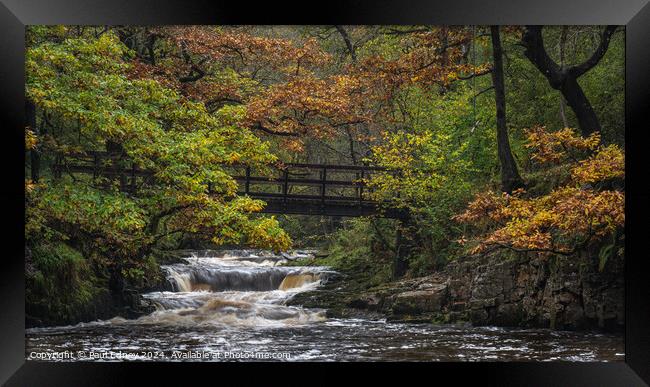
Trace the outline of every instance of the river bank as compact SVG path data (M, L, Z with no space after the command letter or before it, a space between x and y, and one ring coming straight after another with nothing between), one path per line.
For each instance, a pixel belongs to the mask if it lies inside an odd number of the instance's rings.
M524 254L506 254L502 252L497 254L463 257L451 262L442 270L424 277L408 278L377 285L371 283L373 272L367 265L350 265L336 268L342 273L316 291L304 292L289 300L289 304L326 308L329 317L346 317L385 318L389 321L420 323L467 323L478 326L545 328L560 330L597 330L611 332L622 332L624 328L624 305L623 260L610 260L601 271L596 261L587 254L564 257L557 256L545 259ZM318 264L321 259L315 258L309 263Z

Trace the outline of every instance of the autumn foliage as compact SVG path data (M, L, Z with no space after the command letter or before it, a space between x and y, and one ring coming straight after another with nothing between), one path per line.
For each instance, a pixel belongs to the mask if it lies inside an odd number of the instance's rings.
M567 162L572 166L568 183L553 189L547 194L531 198L524 190L515 191L512 195L490 191L479 193L463 212L455 217L457 221L472 225L479 236L462 241L471 244L471 253L485 252L495 248L508 248L513 250L563 254L571 254L595 241L603 239L623 227L625 219L624 209L625 195L620 185L624 178L624 152L616 145L603 146L597 133L584 139L568 128L551 133L541 126L528 130L529 147L533 150L532 159L547 165Z
M486 73L490 68L485 64L471 64L465 59L466 47L473 37L466 27L431 27L424 30L399 36L393 44L401 49L397 51L370 53L350 63L336 65L331 55L313 38L307 38L298 43L289 39L251 34L246 27L222 28L211 26L175 26L154 28L147 31L148 37L166 50L158 50L160 58L145 63L139 60L131 69L132 76L154 79L169 87L173 87L193 101L202 101L210 111L217 111L225 105L242 106L241 124L267 135L274 135L295 151L300 151L305 138L330 139L344 133L360 140L362 136L381 135L382 127L377 124L391 120L394 98L405 88L413 86L428 88L436 86L445 87L465 76ZM366 129L375 128L375 133L359 132L362 127Z
M263 207L263 202L236 195L237 184L223 166L237 162L262 167L277 159L269 151L269 145L244 128L236 126L222 115L212 115L201 101L194 101L170 87L174 82L163 82L165 72L157 73L158 77L142 77L146 72L141 63L126 60L133 54L120 40L115 31L107 31L98 37L89 34L77 36L70 30L62 29L60 42L48 40L30 46L26 55L26 95L42 117L40 137L29 127L25 133L26 149L37 149L46 157L72 157L90 151L108 151L109 144L119 148L117 155L128 159L154 175L153 181L135 195L122 192L116 181L96 176L92 179L81 179L67 174L44 176L38 185L26 181L26 238L51 240L66 239L92 240L98 248L112 247L111 256L137 260L161 239L171 235L190 233L218 244L241 243L280 250L288 248L292 240L281 229L276 219L255 216ZM36 39L54 32L50 29L36 30L29 30ZM166 67L149 64L150 69L164 69Z
M261 169L278 161L367 164L382 167L387 171L364 177L366 197L380 202L383 207L408 208L423 239L430 238L430 255L437 255L461 234L460 226L449 218L463 209L478 185L482 187L499 166L493 133L494 106L490 99L492 87L489 45L482 30L466 26L342 26L276 27L236 26L78 27L55 26L28 28L26 62L26 92L37 113L35 127L25 130L25 147L42 158L43 186L25 182L31 208L41 211L34 224L54 228L64 224L88 224L87 232L97 234L96 225L113 227L111 222L94 223L91 203L108 204L129 214L133 228L102 231L129 240L134 235L152 245L169 233L200 235L218 244L243 242L278 249L287 248L291 242L276 220L257 215L264 203L236 195L238 185L224 165L238 163ZM606 235L623 224L624 154L617 145L604 145L598 132L584 139L568 128L552 131L536 125L527 131L528 143L523 148L521 131L511 131L512 153L518 158L529 150L532 156L521 171L568 170L551 190L511 193L481 192L456 219L469 225L475 252L497 247L567 253ZM157 185L134 196L120 193L115 186L82 180L94 190L51 189L46 167L58 156L108 150L108 144L118 145L124 156L155 175ZM519 128L550 120L527 116L512 106L523 121L509 121L509 126ZM508 104L515 104L520 93L509 87ZM83 185L64 174L62 182L71 186ZM50 203L66 201L70 212L66 212ZM503 29L506 36L519 29L512 27ZM516 71L516 55L507 62ZM148 222L147 228L139 225L140 216ZM40 227L32 235L45 234Z

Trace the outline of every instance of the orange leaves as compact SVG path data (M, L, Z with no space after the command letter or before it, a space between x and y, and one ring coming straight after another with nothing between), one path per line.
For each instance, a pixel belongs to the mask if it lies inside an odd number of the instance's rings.
M152 79L158 81L162 86L173 89L177 89L180 88L180 83L177 76L174 71L170 68L162 66L154 66L143 62L139 60L133 60L127 70L126 74L129 79Z
M505 247L510 246L515 249L524 250L537 250L542 251L552 249L551 237L550 233L541 231L534 227L526 227L523 225L520 227L505 227L497 230L487 237L485 241L472 249L471 253L475 254L483 251L489 246Z
M322 50L315 38L305 39L299 42L287 39L256 35L252 27L182 26L169 26L146 29L150 36L159 42L155 52L160 54L153 65L136 60L129 70L129 77L138 79L147 78L158 80L163 86L175 89L191 100L204 102L212 112L226 104L237 104L246 103L251 94L255 94L270 83L283 82L289 78L311 73L312 69L319 68L330 62L330 55Z
M491 192L477 195L464 212L453 219L476 225L482 222L489 232L478 238L472 253L479 253L491 247L508 247L521 250L540 251L570 252L579 244L597 238L602 238L624 225L624 193L616 191L602 191L586 190L570 187L564 187L555 190L548 195L536 198L513 198L504 193L500 195Z
M624 223L624 193L617 191L597 191L589 189L583 189L572 187L562 187L539 199L540 205L548 208L557 216L550 225L566 233L578 233L598 237L602 237L613 231L617 227L622 227Z
M316 137L325 137L333 134L335 125L353 122L361 122L364 118L356 112L354 95L357 85L355 81L344 76L333 77L325 80L307 76L293 79L286 83L272 86L263 93L253 98L247 105L247 120L249 125L254 125L258 122L275 132L297 134L306 134Z
M569 254L595 240L602 239L624 226L625 218L624 207L625 193L617 190L601 190L590 187L580 187L576 184L595 183L608 179L624 177L624 153L617 145L601 146L598 134L582 139L569 128L548 134L542 126L528 130L530 142L528 146L534 148L533 157L541 161L565 161L570 151L585 150L594 152L589 158L580 161L576 160L571 172L572 180L568 185L553 189L549 194L536 197L526 197L522 190L509 195L505 193L497 194L491 191L477 194L464 212L453 218L457 221L473 225L481 234L474 240L473 253L483 252L493 247L504 247L522 251L551 252Z
M571 153L577 151L593 151L600 145L600 135L597 131L587 138L583 138L578 135L574 129L566 128L553 132L548 132L544 126L536 126L526 130L528 141L526 147L533 148L533 152L532 159L543 163L556 162L560 162L571 156Z
M389 93L391 89L412 84L427 86L438 84L447 85L452 82L458 80L461 74L484 73L488 68L486 64L478 65L472 65L463 60L464 50L472 39L471 31L463 27L436 27L426 32L405 35L400 43L404 50L402 54L396 57L370 56L364 59L357 70L359 74L369 82L376 81L382 84L385 92Z
M244 31L228 30L222 30L212 26L179 26L161 28L159 32L171 38L181 49L186 50L196 55L201 55L216 61L230 61L240 65L248 65L265 63L275 68L280 69L293 63L308 67L326 64L330 59L330 55L321 50L317 42L313 39L307 39L301 47L297 47L288 39L273 38L257 36Z
M365 50L359 45L358 59L339 68L318 41L313 38L279 38L283 33L281 26L277 32L271 29L252 27L169 26L147 29L155 38L166 42L155 47L162 54L155 67L137 62L131 70L135 76L157 79L162 83L168 78L177 83L174 87L190 100L204 102L210 112L215 112L229 104L239 104L246 107L245 119L237 123L269 133L284 136L312 137L357 136L358 124L364 124L366 137L374 136L389 122L395 120L393 99L404 89L412 86L423 87L449 84L470 75L487 71L487 65L469 65L466 59L467 48L473 38L471 30L465 27L427 27L416 33L409 33L392 37L374 37L379 44L376 49ZM300 140L285 142L295 151L301 148ZM381 43L384 38L388 39L385 46ZM374 126L381 121L382 127Z
M288 150L295 153L299 153L304 151L304 143L302 140L298 139L288 139L283 142L283 144L286 148Z
M446 85L459 79L461 73L485 72L485 67L468 65L463 59L463 46L469 43L471 36L466 28L437 27L426 32L404 35L398 45L402 49L392 53L370 53L360 57L358 61L346 66L345 73L321 77L305 72L288 78L286 82L273 84L264 91L251 99L247 105L249 126L259 124L277 133L323 137L339 134L340 128L355 129L355 124L366 123L372 129L372 123L379 121L385 122L394 119L391 113L392 100L403 88L415 85L425 87L437 84ZM311 46L308 40L302 48Z
M605 180L616 178L624 179L625 173L625 159L624 154L618 146L613 145L599 149L597 153L593 155L589 158L580 162L572 171L572 179L577 182L582 183L594 183Z
M507 212L508 212L507 202L508 198L508 194L504 193L501 195L495 194L493 191L489 190L477 194L472 202L470 202L467 208L464 212L453 217L453 219L460 222L477 223L485 219L488 219L494 222L500 223L504 221L508 218Z
M572 180L577 183L594 183L608 179L624 177L624 166L625 160L623 151L616 145L600 146L600 136L597 132L586 138L582 137L572 129L568 128L553 132L546 131L545 127L538 126L527 130L528 140L527 148L533 148L532 159L545 163L552 162L562 162L569 159L578 164L571 171ZM593 152L586 160L576 160L576 152Z

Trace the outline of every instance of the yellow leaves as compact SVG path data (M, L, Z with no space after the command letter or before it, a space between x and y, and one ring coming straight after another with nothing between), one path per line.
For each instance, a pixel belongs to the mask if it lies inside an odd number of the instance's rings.
M239 153L235 152L232 153L231 153L228 159L229 162L232 163L236 163L240 161L241 157L241 156Z
M145 184L133 196L119 192L119 179L100 177L91 184L88 178L69 186L48 187L42 191L29 180L24 183L29 203L26 230L39 237L44 227L72 224L93 235L93 240L115 249L136 249L168 230L187 232L219 243L246 242L276 249L288 247L291 242L275 220L258 217L264 202L236 196L237 183L226 170L224 163L242 163L257 168L275 160L268 146L241 124L246 116L246 106L210 105L210 113L203 102L193 100L194 93L213 98L233 98L236 103L244 89L257 85L257 81L245 80L236 71L211 73L212 81L223 80L224 86L212 94L207 93L204 84L195 89L178 90L173 82L164 82L179 75L162 66L152 66L137 62L125 62L127 48L109 31L103 37L75 36L61 42L48 42L29 49L27 68L27 92L38 107L71 130L72 136L54 133L37 137L30 128L25 128L25 145L28 150L40 146L65 154L103 148L107 138L120 144L126 156L120 167L130 167L129 161L154 174L154 183ZM273 51L273 55L285 55L266 40L243 40L235 43L261 50ZM310 43L300 51L303 63L317 59ZM166 230L151 230L145 225L163 215ZM323 93L313 96L307 103L318 104ZM106 166L115 165L112 161L102 160Z
M473 252L481 252L492 246L513 248L528 251L538 251L570 253L579 245L603 238L624 226L624 192L616 190L601 190L591 187L578 187L573 184L595 183L614 178L624 178L624 153L617 145L601 146L598 133L584 139L568 128L550 134L542 127L536 127L528 130L529 142L528 147L534 148L532 157L540 161L562 161L567 159L571 151L589 151L593 152L586 160L574 161L576 165L571 170L572 184L553 189L549 194L536 197L526 197L523 191L515 192L511 195L488 192L478 194L462 213L453 218L458 221L472 224L483 229L484 234L478 237Z
M116 125L121 126L123 126L127 124L127 119L124 117L120 115L116 117L115 120Z
M49 186L36 186L26 181L26 188L31 202L26 208L26 222L31 225L25 229L34 237L39 230L48 229L54 225L58 227L62 225L72 225L79 230L94 235L95 242L109 244L113 247L131 251L141 246L137 239L143 236L142 232L146 223L145 219L146 213L139 205L137 201L120 194L114 194L79 185L60 184ZM34 190L38 190L38 194L33 194Z
M400 130L394 133L386 132L379 144L371 147L371 155L363 161L385 168L386 171L372 173L370 177L365 179L368 190L364 191L371 199L399 208L408 208L413 212L424 213L434 211L445 211L461 202L457 199L467 194L467 163L453 155L458 146L456 142L452 143L451 137L439 130L425 130Z
M617 145L608 145L610 146L600 148L597 153L585 160L580 161L579 165L572 169L571 175L573 180L579 183L594 183L605 180L614 178L623 179L625 175L625 159L623 151Z
M25 130L25 149L27 150L31 150L35 149L38 144L38 139L35 133L28 127L26 127Z
M236 125L240 123L245 118L246 114L246 110L245 106L231 106L227 105L218 110L214 115L218 122L223 125Z
M581 137L574 129L566 128L553 132L548 132L544 126L536 126L525 130L528 138L527 148L534 148L532 159L543 163L554 162L560 162L571 156L571 152L580 151L593 151L597 149L600 143L600 134L596 132L586 138Z
M405 131L400 131L396 133L384 133L382 143L372 147L373 160L375 164L391 169L401 169L410 170L413 164L415 159L422 149L429 145L433 139L433 135L430 132L418 134Z
M281 251L289 249L291 247L292 241L288 234L285 233L280 227L274 216L269 218L262 218L255 224L247 234L248 241L260 247L272 249L275 251Z
M537 126L527 130L528 140L527 148L533 148L532 159L543 163L552 162L561 162L570 160L578 164L571 171L572 181L582 184L592 183L617 178L624 178L625 157L623 152L618 145L601 146L599 132L594 133L586 138L581 137L575 130L568 128L549 133L543 126ZM586 160L575 161L576 151L585 151L593 153Z
M259 200L254 200L246 198L246 199L242 198L237 200L239 200L238 208L240 211L249 213L262 211L261 210L265 207L265 203Z
M36 183L30 179L25 179L25 194L26 198L29 198L32 194L36 192L36 190L40 188L44 188L46 186L42 183Z

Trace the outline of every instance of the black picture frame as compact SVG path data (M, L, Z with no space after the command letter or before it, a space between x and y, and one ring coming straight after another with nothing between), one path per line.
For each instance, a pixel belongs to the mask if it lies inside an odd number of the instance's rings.
M390 2L386 1L330 1L319 3L238 2L234 1L130 0L101 1L97 0L0 0L0 110L2 117L2 186L0 198L4 223L0 283L0 381L10 386L61 385L119 385L138 380L146 372L162 381L187 380L199 371L215 382L225 382L224 373L241 378L242 384L253 382L294 381L294 364L254 364L255 372L244 364L78 363L59 364L42 362L25 362L24 313L24 83L24 25L41 24L128 24L141 25L164 24L531 24L557 25L562 24L613 24L626 26L626 299L625 363L494 363L336 364L336 373L332 364L299 364L310 376L308 381L332 384L347 380L342 371L354 371L366 380L383 381L392 376L403 382L418 383L415 375L428 383L445 380L462 383L472 379L482 385L508 385L635 386L650 383L650 267L644 251L646 222L649 218L650 186L648 177L647 140L648 123L645 119L650 106L650 7L647 0L531 0L523 1L475 0Z

